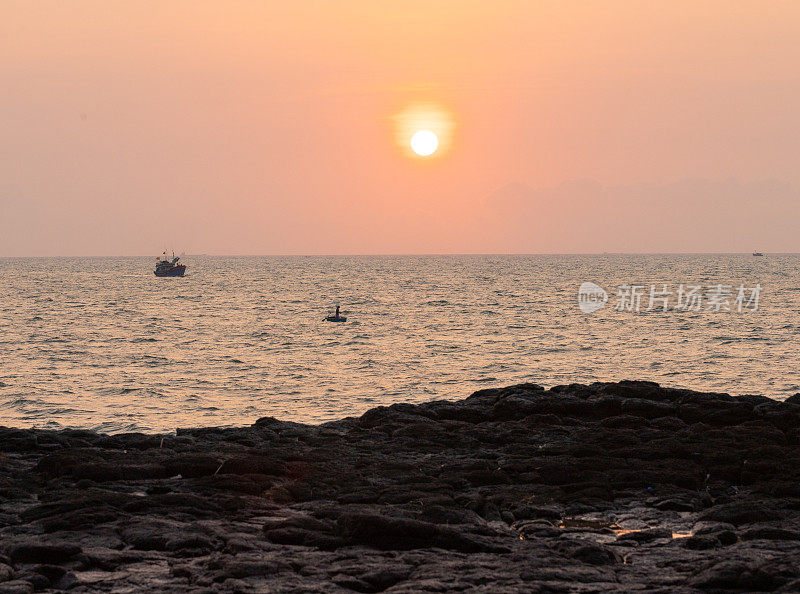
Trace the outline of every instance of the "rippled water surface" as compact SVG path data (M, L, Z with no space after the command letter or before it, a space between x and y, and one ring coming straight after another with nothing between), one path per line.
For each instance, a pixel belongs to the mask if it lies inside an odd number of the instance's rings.
M186 278L155 278L152 259L0 259L0 424L24 427L75 427L117 431L160 431L182 426L247 424L264 415L305 422L320 422L357 414L380 404L464 397L476 389L525 381L546 385L632 378L654 380L668 385L735 393L758 393L781 399L800 390L796 351L800 320L800 256L700 255L601 255L591 256L271 257L185 257ZM762 286L758 311L627 312L614 310L618 284L665 284L676 293L679 284ZM579 311L576 292L583 281L593 281L610 291L608 307L589 315ZM341 325L322 321L333 302L339 302L349 321Z

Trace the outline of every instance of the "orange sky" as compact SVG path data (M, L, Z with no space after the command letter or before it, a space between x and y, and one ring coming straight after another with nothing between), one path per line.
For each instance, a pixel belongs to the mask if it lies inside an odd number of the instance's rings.
M800 251L795 223L800 212L800 2L520 2L395 0L271 2L18 1L0 0L0 255L152 255L164 249L211 254L679 251ZM449 149L434 159L412 159L395 143L394 116L412 103L437 103L451 114L454 125Z

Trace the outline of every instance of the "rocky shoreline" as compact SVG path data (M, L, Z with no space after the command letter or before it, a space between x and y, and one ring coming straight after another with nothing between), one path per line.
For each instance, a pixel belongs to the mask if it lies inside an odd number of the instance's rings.
M233 429L182 429L175 435L104 435L86 431L49 431L0 428L0 593L69 590L73 592L441 592L445 591L596 592L800 591L800 394L782 403L758 396L732 396L663 388L650 382L625 382L543 388L529 384L479 391L462 401L379 407L357 417L313 427L264 417L250 427Z

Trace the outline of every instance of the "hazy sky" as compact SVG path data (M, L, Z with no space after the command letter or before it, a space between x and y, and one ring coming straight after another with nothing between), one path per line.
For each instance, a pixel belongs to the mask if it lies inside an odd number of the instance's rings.
M157 255L162 249L211 254L682 251L800 251L800 2L739 1L577 2L429 0L231 1L0 0L0 255ZM411 158L397 140L398 114L419 103L436 104L449 122L449 146L427 159Z

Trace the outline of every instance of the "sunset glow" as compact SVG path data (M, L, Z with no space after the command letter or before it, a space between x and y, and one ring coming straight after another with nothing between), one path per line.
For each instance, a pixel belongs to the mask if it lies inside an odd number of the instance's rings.
M407 107L393 117L395 128L395 139L397 144L406 155L413 158L437 156L441 156L451 147L454 124L451 114L442 106L432 103L415 103Z
M800 203L800 176L794 157L800 150L800 80L796 75L800 3L710 2L506 2L501 7L483 0L405 0L292 3L155 2L16 2L4 12L0 48L0 156L0 252L6 256L159 253L166 247L211 254L450 253L581 253L607 251L795 251ZM436 150L425 156L411 147L412 136L427 129L439 139Z

